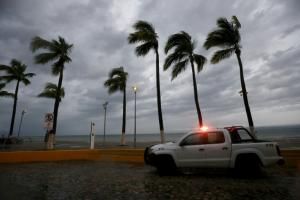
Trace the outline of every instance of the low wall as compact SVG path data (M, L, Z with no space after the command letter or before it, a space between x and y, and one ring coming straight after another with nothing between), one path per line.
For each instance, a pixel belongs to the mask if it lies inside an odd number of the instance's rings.
M15 163L36 162L46 162L68 160L94 160L115 161L142 164L143 162L143 155L144 149L98 149L96 150L59 150L37 151L24 151L4 152L0 152L0 163Z
M0 163L14 163L37 162L46 162L68 160L93 160L106 161L123 162L137 164L144 164L143 154L145 149L97 149L95 150L59 150L37 151L24 151L4 152L0 152ZM300 169L300 150L282 150L282 155L286 162L285 167L295 167Z

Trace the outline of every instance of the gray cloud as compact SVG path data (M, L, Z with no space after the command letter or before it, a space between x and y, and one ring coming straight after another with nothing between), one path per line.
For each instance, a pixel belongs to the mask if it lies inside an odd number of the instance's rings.
M42 135L44 131L42 125L44 112L52 112L53 100L35 97L43 88L46 82L57 82L58 78L51 75L51 64L43 66L34 64L33 55L29 49L30 40L37 35L47 39L55 39L60 34L70 43L75 44L71 54L72 63L66 65L64 83L66 95L60 106L58 134L87 134L90 121L95 121L98 132L102 131L103 115L102 104L108 100L108 133L119 133L121 127L122 93L109 94L103 84L110 70L114 67L124 66L129 73L127 96L127 121L128 133L133 131L133 102L134 98L131 86L135 84L139 86L137 107L138 111L138 132L158 132L155 79L155 57L152 51L145 57L136 57L134 53L134 45L128 45L126 38L132 30L132 24L137 20L142 19L153 23L159 36L160 48L160 65L162 66L165 58L163 47L169 35L185 29L198 43L195 52L205 55L209 60L214 50L207 51L201 48L207 34L215 27L217 18L237 15L242 24L242 56L249 99L256 125L273 125L298 123L300 95L299 85L300 44L298 39L300 2L296 0L278 1L246 1L232 0L228 2L218 0L206 1L149 1L98 1L90 0L72 1L14 0L10 1L0 0L0 64L8 64L12 58L17 58L28 65L28 70L38 74L32 80L32 84L26 87L22 85L20 91L16 122L18 125L21 110L25 107L28 111L24 119L24 135ZM237 61L234 56L215 65L208 63L197 76L199 99L205 123L217 126L236 124L247 124L242 98L238 94L240 88L239 70ZM170 82L170 71L161 73L162 108L166 131L189 129L197 124L190 65L185 72ZM8 131L12 107L12 99L0 98L0 134ZM16 84L11 82L6 89L12 91Z

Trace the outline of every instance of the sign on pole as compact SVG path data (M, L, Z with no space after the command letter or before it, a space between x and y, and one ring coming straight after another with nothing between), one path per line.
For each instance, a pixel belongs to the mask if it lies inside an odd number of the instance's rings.
M51 130L53 127L53 117L54 119L53 113L47 113L45 114L44 123L44 128L48 129L46 130Z

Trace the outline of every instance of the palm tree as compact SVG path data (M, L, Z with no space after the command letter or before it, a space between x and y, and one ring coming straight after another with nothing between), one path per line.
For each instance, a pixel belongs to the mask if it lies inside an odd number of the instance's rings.
M153 25L145 21L137 21L133 26L136 31L128 36L128 40L129 44L140 43L140 45L136 47L135 52L137 56L143 56L147 55L150 50L154 50L156 57L156 79L157 99L158 115L161 139L161 143L165 142L163 121L161 105L160 81L159 69L159 65L158 40L158 36L154 29Z
M5 86L7 84L3 83L0 83L0 97L14 97L14 94L12 93L10 93L6 91L2 90Z
M44 49L45 51L40 53L35 56L35 63L40 64L45 64L51 62L53 62L52 67L52 74L55 75L59 75L59 77L55 98L54 109L53 114L54 112L53 129L53 133L56 134L57 123L58 111L60 100L60 96L62 87L63 75L64 67L66 63L70 63L72 61L69 55L71 52L73 45L74 44L68 44L65 40L65 39L59 36L57 40L53 40L49 41L39 37L34 37L31 42L31 48L32 52L35 52L40 49Z
M10 128L9 132L9 136L11 136L13 133L14 124L17 105L18 96L19 86L20 82L24 84L24 85L28 85L31 83L28 78L30 78L34 76L36 74L32 73L25 73L27 66L19 61L15 59L12 59L10 63L10 66L4 65L0 65L0 70L6 72L6 74L0 77L0 80L3 80L7 82L8 83L12 81L17 81L17 82L14 95L14 101L12 114Z
M118 67L120 68L115 68L110 71L108 80L105 81L104 86L108 88L109 95L118 91L124 92L123 93L123 111L122 126L121 145L125 145L125 140L126 120L126 85L128 73L124 71L124 68L122 67Z
M172 80L177 77L180 73L184 71L189 62L191 64L192 72L193 83L194 93L194 97L198 119L199 126L201 127L203 126L203 122L199 104L198 99L197 83L196 82L194 62L196 63L198 74L202 70L205 63L206 63L206 59L204 56L194 53L194 51L196 44L188 33L182 31L178 33L169 36L168 40L165 46L165 51L166 55L171 49L174 49L173 53L169 54L165 60L164 66L164 70L167 70L173 64L172 75Z
M43 97L47 98L56 99L57 92L58 88L56 84L50 83L46 83L45 89L37 96L39 97ZM63 86L60 91L59 98L60 103L61 101L61 99L65 96L65 92Z
M240 55L241 55L241 44L240 46L241 37L239 31L241 25L236 16L232 16L230 23L226 18L219 18L217 21L218 28L209 33L205 42L204 46L207 50L213 47L218 47L222 49L215 52L211 59L211 63L215 64L226 58L228 58L234 53L235 53L238 61L240 73L240 79L242 90L242 94L249 125L249 128L254 136L254 125L247 96L247 92L243 72L243 67Z

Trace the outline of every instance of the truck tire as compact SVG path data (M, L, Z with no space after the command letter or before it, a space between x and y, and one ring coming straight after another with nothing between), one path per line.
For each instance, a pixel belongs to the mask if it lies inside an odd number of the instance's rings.
M235 170L238 175L248 175L252 176L253 175L258 175L262 172L261 171L262 164L259 158L256 154L243 154L237 156L235 164Z
M148 150L149 152L149 147L146 147L145 151L144 152L144 160L145 164L149 164L149 154Z
M173 175L177 172L177 168L175 163L173 159L170 155L160 155L156 157L156 162L155 160L157 170L160 175Z

